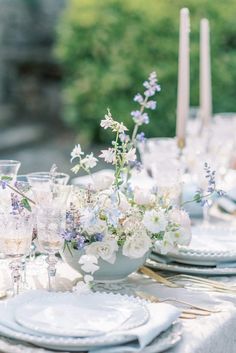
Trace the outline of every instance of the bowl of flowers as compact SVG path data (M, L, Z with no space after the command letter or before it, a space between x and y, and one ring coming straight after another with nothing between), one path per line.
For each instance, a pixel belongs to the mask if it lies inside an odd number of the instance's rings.
M123 123L115 120L109 110L100 124L102 128L111 130L114 134L114 139L108 149L102 150L99 157L112 166L114 170L113 174L104 178L95 178L91 173L91 169L97 165L98 160L92 153L85 155L80 145L76 145L71 154L72 163L75 159L77 163L72 169L76 174L81 170L86 171L91 177L91 183L84 188L77 188L71 203L70 208L67 212L67 226L63 235L65 244L62 254L63 259L72 267L82 273L86 282L91 280L104 281L117 281L122 280L135 271L144 263L154 243L161 247L162 251L166 252L181 245L189 244L191 236L191 230L189 217L184 211L174 206L171 201L159 194L156 188L149 189L142 186L131 187L130 179L134 169L140 169L141 164L137 157L137 143L145 139L144 133L139 131L140 127L150 121L146 109L156 109L156 102L152 97L161 90L154 71L144 83L145 90L143 94L137 94L133 100L139 104L139 109L130 113L135 124L131 135Z

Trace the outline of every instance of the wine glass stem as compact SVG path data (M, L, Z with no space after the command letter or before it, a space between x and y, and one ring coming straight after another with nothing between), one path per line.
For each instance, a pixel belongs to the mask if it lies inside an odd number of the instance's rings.
M20 259L18 260L12 261L9 265L9 266L11 270L11 274L13 286L13 296L18 295L19 293L21 277L21 268L22 268Z
M55 285L56 267L57 259L55 255L53 254L49 254L47 259L46 261L48 264L48 290L51 291L56 290Z
M209 208L209 206L208 205L204 205L203 210L203 220L205 225L209 225L210 221Z

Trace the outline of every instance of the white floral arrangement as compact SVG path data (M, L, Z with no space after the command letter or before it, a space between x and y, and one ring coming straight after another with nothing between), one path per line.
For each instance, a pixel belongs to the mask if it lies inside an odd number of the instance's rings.
M100 258L111 264L115 263L117 253L120 248L123 255L133 259L141 258L155 245L164 253L177 248L180 245L188 245L191 238L191 229L190 220L186 212L175 207L170 200L158 193L158 189L147 190L140 187L131 188L130 179L133 169L140 170L141 165L137 157L137 143L144 142L145 137L143 132L138 133L140 126L149 122L149 118L146 109L156 109L156 102L151 99L160 88L154 71L144 83L145 90L143 95L137 94L133 100L140 105L140 109L132 112L131 115L135 124L132 134L128 135L128 128L121 122L116 121L109 110L100 124L102 128L109 129L114 133L115 137L108 149L102 150L99 156L114 167L114 175L97 180L86 189L81 189L77 194L76 201L67 213L67 228L64 233L65 245L69 250L73 249L84 250L85 255L80 258L81 267L86 272L93 274L98 268L98 259ZM76 174L82 169L92 176L91 169L97 165L98 161L92 153L85 155L78 143L71 153L71 161L77 160L77 164L72 169ZM84 277L86 284L94 278L89 275Z

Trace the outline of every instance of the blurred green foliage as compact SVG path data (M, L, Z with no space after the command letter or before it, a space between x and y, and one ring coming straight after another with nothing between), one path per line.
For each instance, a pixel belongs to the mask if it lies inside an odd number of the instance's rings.
M156 70L163 90L158 98L158 109L151 114L151 124L144 128L149 136L173 136L175 131L175 124L178 52L179 10L183 7L189 7L191 18L191 105L197 106L199 101L199 23L201 18L205 17L210 20L211 30L212 71L214 112L225 111L235 111L236 99L236 23L235 19L236 7L236 0L87 0L67 0L67 6L58 24L58 39L56 47L56 53L64 68L64 83L65 121L81 134L85 134L88 139L99 142L106 140L108 133L99 128L99 121L103 116L109 106L114 117L130 126L132 122L129 112L136 107L132 100L134 95L138 92L142 92L142 83L151 71Z

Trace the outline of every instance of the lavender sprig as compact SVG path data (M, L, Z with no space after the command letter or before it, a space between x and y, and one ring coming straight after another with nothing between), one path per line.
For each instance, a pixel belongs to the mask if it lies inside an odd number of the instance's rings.
M15 182L14 186L9 183L11 180L12 182L12 178L7 176L2 176L0 180L0 186L1 186L3 190L7 188L11 189L13 191L12 195L14 195L16 194L22 197L22 199L18 202L20 202L22 207L23 207L29 211L31 211L31 208L30 203L34 204L35 206L35 202L23 193L29 190L24 190L24 192L22 190L21 185L19 182ZM14 209L13 210L14 212Z
M214 194L215 194L219 197L221 197L225 195L224 191L220 189L217 189L215 177L216 175L216 171L212 170L208 163L206 161L204 165L205 177L206 179L208 184L206 190L202 189L204 188L199 188L195 193L193 200L187 201L182 204L182 206L188 203L195 202L200 203L202 207L206 206L210 206L210 205L209 201Z
M139 93L135 95L134 100L135 102L139 103L140 107L140 110L133 111L132 110L131 115L135 123L135 124L132 136L132 142L135 143L135 139L140 125L147 124L149 123L149 118L148 114L143 110L148 109L152 110L156 109L156 101L152 100L149 100L150 97L154 96L156 92L160 92L161 88L159 84L158 83L156 72L152 72L149 76L148 80L143 83L143 85L146 89L142 95Z

